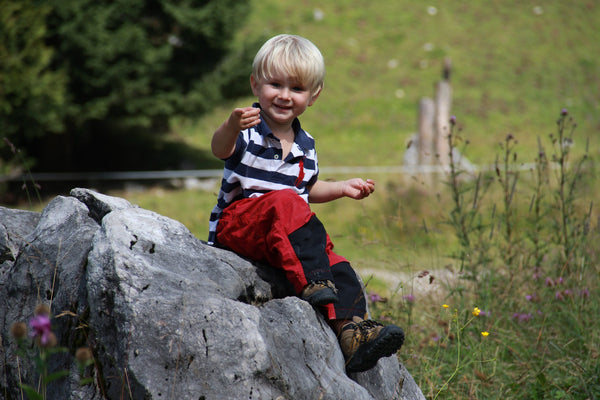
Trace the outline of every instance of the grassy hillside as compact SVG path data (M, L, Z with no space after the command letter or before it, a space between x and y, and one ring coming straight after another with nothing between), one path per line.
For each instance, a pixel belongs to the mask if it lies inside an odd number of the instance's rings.
M591 154L598 153L600 122L600 31L594 23L600 20L600 5L590 1L560 2L487 1L483 2L436 1L426 3L403 1L285 1L267 0L255 2L247 23L240 31L239 38L268 37L284 32L306 36L319 46L325 57L327 69L325 89L318 101L302 117L303 126L316 137L321 166L401 165L406 145L417 124L417 104L423 96L434 97L434 85L440 78L444 58L452 59L453 108L464 137L470 141L467 156L473 163L492 164L500 150L499 144L510 133L518 140L517 153L519 161L532 162L537 153L537 137L547 140L562 109L566 107L578 123L573 151L581 153L589 137ZM423 232L429 224L434 230L448 228L439 221L445 217L444 198L432 196L413 196L387 187L400 182L410 191L410 178L392 174L373 175L378 184L377 195L360 204L349 200L314 207L334 235L338 249L359 264L390 267L444 264L445 248L434 250L438 244ZM212 131L230 114L232 107L249 105L255 99L248 97L219 107L216 111L195 121L183 121L173 127L173 138L208 151ZM193 218L185 218L185 208L173 206L162 191L160 198L149 200L154 208L180 218L200 237L206 237L206 227L198 218L208 219L209 210L203 204L214 203L214 194L178 193L172 195L188 203L197 202ZM342 179L348 176L323 173L322 178ZM148 195L136 195L135 200L143 203Z
M454 94L453 113L464 127L464 134L472 142L471 159L479 163L489 162L498 142L511 132L527 150L536 145L536 137L553 131L555 118L563 107L578 119L580 133L591 138L592 148L598 149L600 124L600 30L596 28L600 17L600 4L592 1L544 2L495 0L483 2L444 1L418 2L377 0L329 2L319 1L255 1L247 24L239 37L270 36L280 33L292 33L306 36L320 48L326 60L327 74L325 90L319 100L302 118L305 127L317 137L323 165L395 165L400 164L408 137L416 130L417 105L422 96L434 96L434 85L440 78L444 59L449 56L453 65L452 81ZM229 112L233 104L229 104L185 130L188 141L204 149L212 131ZM249 98L238 101L234 105L245 105L253 100ZM523 152L522 159L532 159L534 153Z

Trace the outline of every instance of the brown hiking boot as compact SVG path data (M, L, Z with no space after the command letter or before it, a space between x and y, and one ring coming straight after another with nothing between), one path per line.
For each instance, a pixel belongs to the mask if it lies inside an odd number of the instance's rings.
M332 303L338 302L337 290L334 284L330 280L318 281L309 283L303 290L299 297L308 302L313 306L320 306Z
M364 320L355 316L352 321L343 327L340 339L340 346L345 357L346 361L346 368L347 372L360 372L368 370L375 366L377 362L380 358L390 356L396 353L400 348L404 341L404 333L402 329L394 325L384 326L376 321L368 320Z

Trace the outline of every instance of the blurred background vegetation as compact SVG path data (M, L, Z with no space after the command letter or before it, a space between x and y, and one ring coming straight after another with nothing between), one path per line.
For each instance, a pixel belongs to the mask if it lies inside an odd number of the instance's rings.
M585 132L596 133L600 128L600 61L597 54L599 6L593 1L547 2L498 0L476 3L432 1L428 3L373 1L235 1L131 0L109 1L73 0L2 0L0 32L0 134L22 152L23 159L16 158L5 140L0 141L0 172L26 167L34 171L79 171L196 169L220 167L206 151L208 137L233 106L251 103L248 79L252 57L260 44L268 37L285 31L306 36L317 44L325 56L328 72L325 90L318 104L303 117L304 125L317 136L324 165L400 165L408 137L416 128L416 108L420 97L432 95L445 58L452 59L453 109L473 142L471 161L488 164L491 148L510 132L524 145L533 148L538 137L560 109L567 107ZM598 135L590 135L592 148L597 148Z
M2 89L0 101L0 124L4 140L0 143L1 171L19 167L23 160L33 171L102 171L180 168L186 157L200 168L208 162L203 152L195 152L183 146L167 146L163 139L173 117L195 117L205 114L225 99L244 94L248 71L255 49L248 41L235 45L233 39L251 9L248 1L212 1L208 2L127 0L116 1L66 0L3 0L0 15L0 80ZM11 162L11 145L23 152L25 159Z

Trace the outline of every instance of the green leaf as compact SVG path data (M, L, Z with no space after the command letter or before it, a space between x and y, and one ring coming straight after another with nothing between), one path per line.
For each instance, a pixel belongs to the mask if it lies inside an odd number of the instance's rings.
M35 389L28 385L24 384L19 384L20 388L24 390L30 400L44 400L42 395L38 393Z
M61 370L50 374L43 378L44 383L49 383L69 375L69 371L67 370Z

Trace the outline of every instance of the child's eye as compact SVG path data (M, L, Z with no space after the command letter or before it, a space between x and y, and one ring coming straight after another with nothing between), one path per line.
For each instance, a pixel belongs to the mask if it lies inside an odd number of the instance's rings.
M292 90L297 92L301 92L305 91L305 88L301 86L294 86L292 89Z

